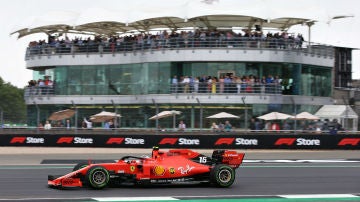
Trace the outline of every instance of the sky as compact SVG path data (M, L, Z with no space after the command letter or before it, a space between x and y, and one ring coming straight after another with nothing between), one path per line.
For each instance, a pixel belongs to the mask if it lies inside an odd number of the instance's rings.
M133 3L141 5L146 3L150 6L154 6L158 3L163 4L179 0L135 0L131 1L119 0L104 0L97 2L86 0L64 0L60 1L42 0L11 0L3 3L0 9L0 23L1 27L0 32L0 57L1 61L0 70L0 76L4 81L20 88L26 86L28 81L32 79L32 71L26 69L25 56L25 51L27 46L30 41L42 39L46 39L46 35L31 35L18 39L16 35L9 34L31 16L40 16L44 13L51 11L74 11L78 12L83 9L96 7L117 9L113 5L120 6ZM311 41L323 44L360 49L360 0L301 0L293 1L289 0L300 11L315 4L326 10L329 16L340 15L354 15L354 17L340 19L324 22L317 22L311 29ZM352 57L353 58L352 75L353 79L360 79L360 51L354 49ZM291 28L288 32L295 33L302 33L305 39L308 40L308 27L299 25ZM282 5L280 0L261 0L264 2L273 4ZM214 0L217 1L225 1L223 0Z

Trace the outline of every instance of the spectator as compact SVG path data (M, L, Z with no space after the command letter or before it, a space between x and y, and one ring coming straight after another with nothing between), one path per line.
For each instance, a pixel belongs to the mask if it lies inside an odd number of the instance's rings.
M321 133L321 127L318 125L316 125L315 129L316 133Z
M224 132L225 128L225 126L221 121L218 126L218 131L220 132Z
M161 125L158 125L158 131L165 132L166 130L164 128L163 129Z
M110 119L109 123L109 127L110 129L114 129L115 127L115 125L112 119L111 121Z
M60 128L64 127L64 126L61 121L58 121L55 126L55 127Z
M181 131L185 131L186 127L186 124L182 121L181 120L178 126L178 130Z
M255 120L253 117L250 122L249 129L252 130L256 130L256 127Z
M211 128L213 132L218 132L218 128L219 129L217 124L214 122L213 121Z
M86 127L87 129L91 129L92 127L92 123L89 119L89 122L84 116L84 122L86 123Z
M71 127L70 120L68 119L67 118L66 123L65 125L67 129L70 129Z
M38 124L38 129L43 130L44 128L43 124L41 123Z
M256 118L255 125L255 130L262 130L263 126L262 127L262 122L257 119Z
M264 126L264 130L271 130L272 123L270 121L266 121Z
M229 121L226 121L225 123L225 127L224 127L226 132L230 132L232 130L232 126Z
M104 129L109 129L110 128L110 124L109 121L106 121L104 124Z
M329 124L329 133L334 135L338 133L338 131L342 131L343 129L341 124L339 123L338 123L337 119L332 119L334 120L330 123L332 124Z
M283 130L291 130L291 127L289 123L285 120L283 124Z
M178 89L178 80L177 75L174 75L172 79L171 80L171 85L172 93L177 93Z
M326 118L323 124L321 129L323 130L321 131L329 131L329 120L327 119Z
M280 127L278 123L274 122L273 124L272 122L271 129L272 130L279 131L280 129Z
M51 125L49 121L48 120L45 122L44 129L46 130L50 130L51 129Z

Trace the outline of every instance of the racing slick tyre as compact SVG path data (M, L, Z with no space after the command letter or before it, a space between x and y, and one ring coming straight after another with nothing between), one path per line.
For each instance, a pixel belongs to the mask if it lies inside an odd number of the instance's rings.
M210 182L214 184L219 187L228 187L232 185L235 179L235 172L233 168L227 165L223 164L219 164L217 165L211 169L210 174Z
M101 189L107 186L109 182L110 176L108 170L101 166L96 166L89 168L89 169L86 174L85 178L86 184L95 189Z
M85 167L89 165L90 164L86 162L82 162L77 164L76 164L73 169L73 171L75 171Z

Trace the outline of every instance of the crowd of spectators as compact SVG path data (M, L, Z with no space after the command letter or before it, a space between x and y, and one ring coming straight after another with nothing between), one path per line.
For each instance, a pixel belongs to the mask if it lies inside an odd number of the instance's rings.
M291 87L281 81L283 81L279 76L275 76L271 75L260 77L252 75L236 76L230 73L219 77L213 76L206 76L206 75L194 77L192 76L180 76L174 75L171 79L171 93L266 93L281 94L285 89L289 89Z
M49 94L53 94L53 91L54 83L48 75L46 75L45 74L44 79L32 80L28 81L27 90L29 91L28 93L33 95L34 94L42 95Z
M319 133L337 134L338 131L343 131L345 130L341 124L339 123L337 119L333 119L331 122L328 118L324 120L316 120L318 121L310 120L304 120L298 121L296 126L296 130L301 130L306 132ZM282 120L264 121L256 118L252 118L250 121L249 129L253 131L260 131L264 130L269 131L281 131L279 130L287 131L294 130L295 128L295 120Z
M49 36L48 40L31 41L29 44L29 50L28 54L73 53L76 52L110 52L129 51L145 49L174 48L207 47L238 47L261 48L276 48L280 49L295 48L301 48L303 44L304 39L301 34L290 34L286 32L278 32L274 33L270 32L266 34L259 31L244 31L236 33L237 32L226 30L203 30L197 29L193 31L175 31L169 32L165 30L155 34L149 33L129 34L131 35L105 37L101 36L89 37L76 37L71 40L68 36L62 37Z
M207 75L192 77L194 76L180 76L174 75L170 80L170 93L233 93L237 94L244 93L256 93L279 94L286 94L291 91L292 83L288 81L284 82L280 77L271 75L260 77L252 75L236 76L230 74L222 75L219 78L215 76L205 76ZM29 81L26 89L30 95L45 95L54 93L54 82L46 75L45 79L31 80Z

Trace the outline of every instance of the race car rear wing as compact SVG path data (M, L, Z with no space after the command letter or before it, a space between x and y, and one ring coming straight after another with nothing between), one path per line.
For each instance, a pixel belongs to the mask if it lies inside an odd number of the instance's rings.
M214 163L219 164L225 164L229 165L234 168L238 168L242 162L244 158L245 154L243 153L239 153L235 151L231 150L214 150L212 156Z

